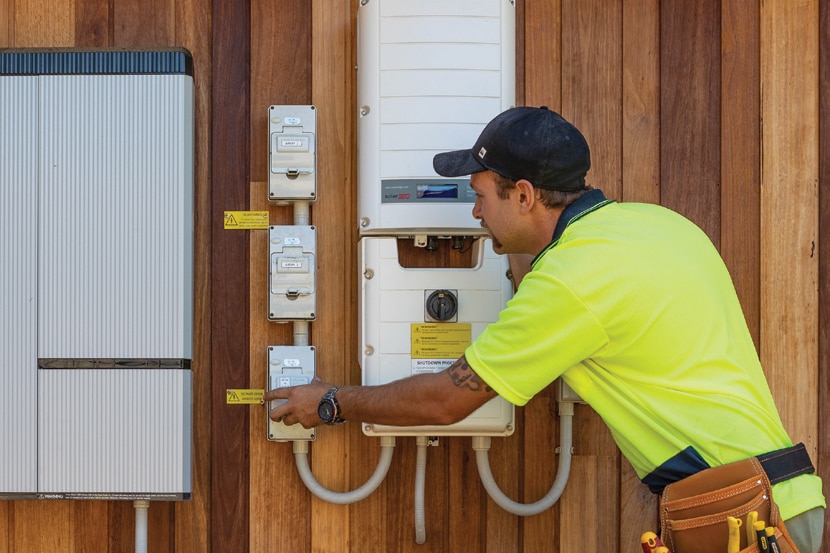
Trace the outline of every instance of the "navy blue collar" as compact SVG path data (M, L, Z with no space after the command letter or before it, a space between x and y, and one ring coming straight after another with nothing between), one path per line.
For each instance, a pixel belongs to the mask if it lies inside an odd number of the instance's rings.
M615 201L607 199L602 191L598 189L593 189L584 194L579 198L564 209L559 218L552 238L550 244L539 253L533 261L533 265L542 255L542 254L554 246L569 225L582 217L598 209Z

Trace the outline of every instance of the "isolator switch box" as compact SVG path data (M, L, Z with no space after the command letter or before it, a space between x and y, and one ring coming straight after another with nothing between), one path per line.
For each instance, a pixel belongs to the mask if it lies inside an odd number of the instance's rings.
M566 403L574 403L587 404L584 400L566 383L562 377L557 378L556 397L557 402Z
M292 201L316 201L316 108L311 105L271 105L269 109L269 201L280 204L287 204Z
M291 226L270 226L269 313L269 320L283 322L295 320L314 320L316 307L316 230L314 226L291 225Z
M268 389L291 387L310 383L315 376L315 350L313 346L269 346L268 351ZM305 429L299 424L289 425L271 420L269 416L268 420L267 436L269 441L315 440L315 429ZM269 411L284 400L275 400L269 406Z

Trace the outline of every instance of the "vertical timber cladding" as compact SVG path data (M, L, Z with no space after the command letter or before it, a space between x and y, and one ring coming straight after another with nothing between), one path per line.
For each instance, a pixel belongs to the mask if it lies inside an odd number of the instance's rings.
M23 393L35 410L23 442L36 447L36 486L25 491L43 498L120 497L189 498L191 490L192 383L190 365L193 355L193 88L191 55L183 49L132 52L118 49L37 49L1 51L3 80L32 81L31 103L11 104L11 109L31 108L32 119L11 127L10 136L34 134L29 179L14 179L14 189L31 189L33 244L18 257L32 267L36 292L28 295L27 316L36 322L21 344L36 343L22 361L29 387Z

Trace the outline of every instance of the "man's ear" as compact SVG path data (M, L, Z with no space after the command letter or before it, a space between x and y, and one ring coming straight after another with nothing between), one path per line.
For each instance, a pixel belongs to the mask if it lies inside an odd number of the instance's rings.
M526 179L521 179L516 181L517 197L520 209L523 213L529 213L536 201L536 191L534 186Z

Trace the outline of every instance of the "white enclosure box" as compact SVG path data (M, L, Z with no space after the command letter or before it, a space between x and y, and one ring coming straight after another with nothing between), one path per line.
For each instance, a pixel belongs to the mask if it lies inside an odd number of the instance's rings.
M365 235L384 235L410 233L460 235L485 234L470 213L475 197L469 187L469 178L447 179L437 176L432 167L433 156L438 152L471 147L486 123L515 103L515 4L510 0L369 0L361 3L358 12L358 213L360 232Z
M311 346L268 346L268 377L267 390L310 384L315 375L316 366L315 348ZM299 424L287 425L280 421L272 421L268 414L270 410L286 400L274 400L266 411L267 427L267 440L281 442L298 440L313 441L316 437L316 432L314 428L306 429Z
M293 201L316 201L316 107L309 105L271 105L268 110L269 124L269 201L279 204L287 204Z
M269 231L269 305L268 320L283 322L298 320L314 320L316 309L316 230L315 226L292 225L288 226L270 226Z
M365 237L360 243L362 278L360 293L360 337L361 365L364 385L382 384L417 374L442 370L451 365L490 322L497 320L498 314L512 294L512 286L506 275L506 260L492 251L491 240L482 238L475 242L475 266L467 269L411 269L401 267L398 261L397 240L393 237ZM461 421L450 426L408 427L364 425L363 430L368 435L424 435L435 436L466 435L510 435L514 429L514 406L498 396ZM455 314L445 322L438 322L424 306L435 291L447 291L454 297Z
M118 49L0 50L0 198L9 215L0 219L0 311L0 341L5 355L0 359L0 387L14 391L0 405L0 441L14 446L0 448L0 497L100 497L189 498L191 491L193 303L193 84L191 54L181 49L130 51Z

